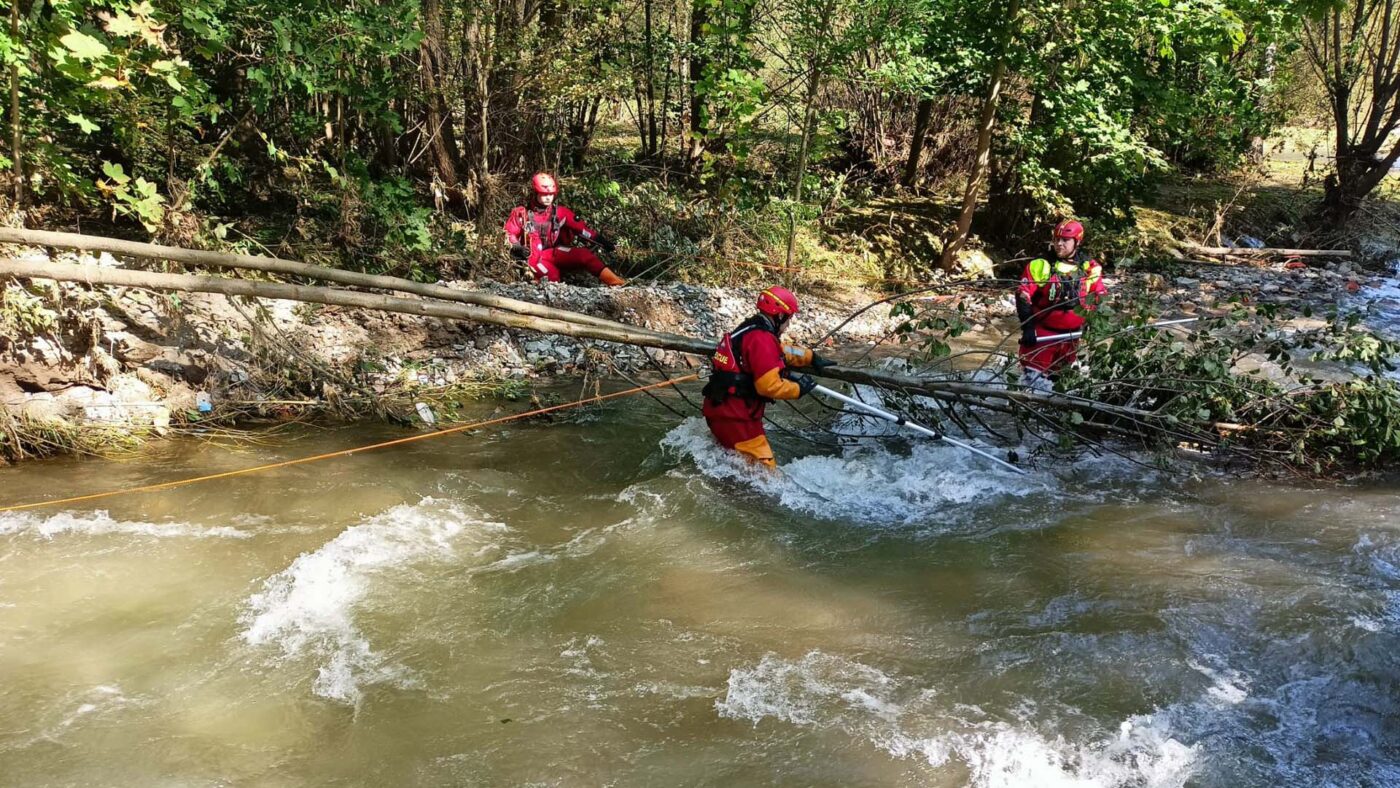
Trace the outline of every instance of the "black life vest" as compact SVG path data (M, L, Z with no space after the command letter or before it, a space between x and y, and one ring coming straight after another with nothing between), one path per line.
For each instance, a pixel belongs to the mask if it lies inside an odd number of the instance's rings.
M747 371L742 348L742 337L753 330L766 331L779 340L779 334L768 318L762 315L754 315L720 340L712 357L712 369L710 378L701 393L716 406L723 404L730 396L738 396L756 405L773 401L759 395L756 389L754 376Z
M525 220L523 224L527 234L534 234L538 239L540 249L553 249L560 238L560 232L563 226L563 222L557 215L556 207L552 205L546 210L540 210L527 204L525 208Z
M1084 284L1089 275L1088 267L1093 258L1080 249L1070 261L1062 261L1048 262L1048 275L1036 294L1033 305L1037 314L1043 314L1049 311L1073 311L1081 305ZM1074 267L1071 272L1060 272L1061 265Z

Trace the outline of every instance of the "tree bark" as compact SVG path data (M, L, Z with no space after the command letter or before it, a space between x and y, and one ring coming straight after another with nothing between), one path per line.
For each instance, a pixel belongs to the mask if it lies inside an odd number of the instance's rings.
M76 265L6 259L0 259L0 276L35 278L166 291L197 292L295 301L477 322L567 336L601 340L706 355L713 353L713 344L676 335L665 335L616 323L603 326L540 317L483 306L404 298L329 288L216 277L155 273L90 265Z
M998 43L998 53L989 81L988 92L983 105L980 119L976 155L965 192L962 208L954 234L944 246L940 266L945 271L952 270L956 262L956 255L968 238L980 193L980 187L990 163L991 139L1005 75L1007 53L1019 16L1021 0L1009 0L1006 24Z
M1208 256L1287 257L1306 257L1349 258L1353 256L1351 251L1345 250L1287 249L1281 248L1252 248L1208 247L1192 245L1186 245L1185 250L1191 253Z
M448 206L458 215L465 215L469 208L458 174L458 162L459 156L452 114L442 83L447 68L443 45L443 33L441 17L441 0L422 0L424 38L420 50L421 73L424 87L425 129L434 173L441 184Z
M704 28L709 22L708 0L692 0L688 73L689 106L690 110L688 145L685 158L687 170L693 173L697 172L706 149L707 120L704 95L696 88L703 79L708 61L701 50L705 42Z
M913 188L915 184L919 170L929 123L935 99L928 97L920 99L917 108L910 150L901 182L905 188Z
M810 65L810 69L804 103L803 125L797 162L793 179L791 198L793 205L790 210L795 210L801 201L802 190L816 111L815 104L821 83L821 67L815 63ZM785 267L792 269L795 255L795 222L790 221L790 229L787 245ZM795 278L793 272L789 271L784 273L789 283Z
M653 21L653 0L644 0L644 48L645 70L644 78L645 92L645 120L643 130L643 156L649 158L654 157L658 152L658 126L656 114L656 96L654 72L655 67Z
M11 65L9 77L12 173L14 206L16 210L23 208L24 196L24 182L22 160L22 128L20 112L19 85L19 74L18 61ZM10 37L14 45L18 45L20 29L20 12L21 0L11 0L10 27Z

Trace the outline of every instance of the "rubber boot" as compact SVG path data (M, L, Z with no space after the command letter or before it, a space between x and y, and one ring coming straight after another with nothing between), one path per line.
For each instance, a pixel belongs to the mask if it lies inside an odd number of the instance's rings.
M625 285L625 280L620 277L609 268L605 267L598 275L601 282L607 286L612 287L619 287Z

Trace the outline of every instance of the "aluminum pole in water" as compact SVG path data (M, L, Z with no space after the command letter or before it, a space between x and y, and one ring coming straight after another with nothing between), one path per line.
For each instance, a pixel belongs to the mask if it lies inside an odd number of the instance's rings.
M1080 331L1041 337L1037 338L1037 343L1071 340L1081 338L1084 332ZM1139 328L1158 328L1194 322L1199 320L1199 317L1188 318L1166 321L1142 326Z
M949 444L972 452L1001 465L1023 476L1028 472L989 453L961 441L954 439L889 412L847 396L821 385L816 385L813 391L847 404L864 411L869 414L894 423L933 438L941 440Z

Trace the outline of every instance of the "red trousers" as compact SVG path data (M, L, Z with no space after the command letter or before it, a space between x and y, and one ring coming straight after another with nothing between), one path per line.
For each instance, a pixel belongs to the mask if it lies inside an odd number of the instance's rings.
M1035 370L1047 375L1057 373L1075 362L1077 357L1078 338L1038 344L1033 347L1020 346L1019 353L1021 363L1026 368ZM1035 330L1038 337L1052 336L1069 332L1063 330L1050 329L1037 325Z
M528 263L536 281L545 280L558 283L561 278L561 271L582 268L597 277L606 267L599 257L589 249L581 247L568 248L570 249L554 248L537 251L530 259Z

